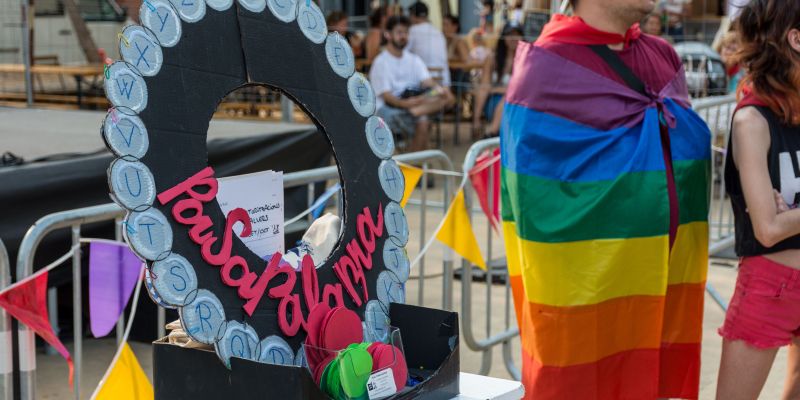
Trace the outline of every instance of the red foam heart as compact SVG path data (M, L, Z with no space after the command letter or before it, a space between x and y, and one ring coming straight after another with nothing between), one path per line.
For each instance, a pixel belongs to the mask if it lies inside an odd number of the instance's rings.
M319 346L322 348L334 350L334 349L327 347L324 340L328 325L328 324L336 311L345 308L343 307L340 306L331 308L321 321L319 330L316 333L315 339Z
M326 304L320 303L313 307L308 316L306 325L307 335L305 343L306 343L306 359L312 371L316 369L316 366L328 355L319 350L320 345L318 341L320 330L321 332L323 320L330 312L330 307Z
M390 367L392 370L397 391L402 390L405 386L407 380L408 372L406 361L402 352L396 347L391 345L380 343L374 343L368 350L373 356L373 372Z
M317 364L314 370L313 376L315 383L319 386L322 375L327 366L335 359L335 355L329 355Z
M357 314L353 311L343 307L338 307L332 310L323 327L322 338L321 344L323 348L334 350L341 350L354 343L361 343L363 340L363 331L361 321Z

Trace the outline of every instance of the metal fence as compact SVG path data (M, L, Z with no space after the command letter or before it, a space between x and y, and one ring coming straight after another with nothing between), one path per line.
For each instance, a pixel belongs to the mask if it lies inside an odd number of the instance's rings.
M479 333L474 331L473 296L473 264L466 260L462 260L461 279L462 307L461 312L463 337L469 349L482 353L479 374L485 375L490 371L492 360L492 351L494 347L502 344L502 354L505 367L511 376L519 381L521 375L518 367L514 364L511 340L519 335L519 331L515 316L512 312L513 305L510 284L507 274L506 262L503 251L499 256L495 257L493 245L493 229L487 229L485 242L487 269L482 278L485 291L485 303L486 305L484 339L477 339ZM499 138L492 138L479 141L473 144L467 152L462 170L466 175L475 166L479 155L485 151L494 149L499 147ZM503 329L497 332L493 322L493 314L496 307L493 296L496 277L503 281ZM500 162L495 162L488 167L488 187L492 188L497 183L493 182L494 172L500 168ZM470 214L475 214L472 205L472 190L465 188L465 202ZM489 210L493 207L494 196L490 194L487 199Z
M33 273L34 256L41 241L50 233L57 229L71 228L73 280L72 284L73 304L74 346L73 357L75 369L73 395L80 399L80 384L82 372L83 340L81 281L81 227L86 224L113 220L116 224L116 239L121 241L122 219L125 215L125 211L115 204L111 203L50 214L38 220L27 232L20 246L17 264L17 279L21 280ZM20 378L20 399L36 399L36 377L35 338L33 332L21 323L19 330ZM334 166L321 168L291 173L284 175L284 188L290 188L306 186L308 190L308 207L312 205L315 199L315 184L339 179L338 167ZM420 152L398 155L395 160L407 163L418 164L426 170L430 164L449 171L454 168L446 154L438 150L428 150ZM163 308L158 308L158 337L164 337L165 313ZM0 287L3 287L2 275L9 271L3 264L3 255L0 251ZM124 324L124 314L117 325L117 340L121 338L121 328ZM425 219L426 196L423 194L421 219ZM51 295L48 299L48 308L55 309L55 297ZM341 203L340 191L335 200L335 209L339 211ZM445 198L449 197L449 184L445 182ZM299 224L310 222L310 215L308 221L300 220L294 223ZM419 233L421 238L425 238L425 232L422 228ZM54 313L50 313L52 322L56 327L57 323L53 318ZM443 302L444 308L450 308L448 303ZM453 290L445 286L444 292ZM445 280L450 286L451 280ZM0 324L0 332L4 331Z

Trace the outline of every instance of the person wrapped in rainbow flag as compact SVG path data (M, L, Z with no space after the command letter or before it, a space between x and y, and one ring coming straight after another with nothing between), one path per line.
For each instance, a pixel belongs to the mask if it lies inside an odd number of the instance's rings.
M555 15L536 42L519 44L501 126L502 209L509 270L522 342L523 377L528 399L615 399L698 398L703 305L708 255L708 221L710 161L710 133L705 123L691 110L682 63L670 45L662 39L642 34L635 22L654 9L654 0L578 0L572 0L576 16Z

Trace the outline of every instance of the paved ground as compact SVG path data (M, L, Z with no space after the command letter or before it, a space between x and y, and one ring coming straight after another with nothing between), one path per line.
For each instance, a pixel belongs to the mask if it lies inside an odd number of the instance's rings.
M53 140L57 140L60 152L89 152L102 147L99 131L103 113L0 109L0 150L15 152L29 159L51 153ZM506 303L507 296L503 285L492 285L490 289L483 283L473 283L469 291L463 292L459 281L454 281L453 301L462 321L470 320L476 340L501 332L506 325L508 313ZM417 268L413 273L428 276L422 281L415 279L409 282L407 289L407 302L432 307L442 307L442 270L443 248L437 244L429 252L423 268ZM716 331L725 314L707 297L704 327L701 399L712 399L714 395L721 343ZM37 379L38 399L73 398L67 380L66 365L60 357L39 354L37 358L38 370ZM436 187L425 196L430 203L422 227L420 207L413 203L406 207L412 235L408 249L413 259L425 239L419 232L430 233L436 228L443 211L441 204L443 183L438 179ZM103 374L115 351L115 341L87 339L84 343L85 352L83 369L81 398L88 398ZM246 122L212 121L212 131L219 135L234 134L247 134L254 131L267 132L285 128L285 126ZM731 295L735 279L735 270L722 266L711 266L709 280L727 299ZM761 399L779 399L785 370L785 351L781 351ZM482 354L469 349L464 339L467 335L465 323L462 327L462 371L480 372ZM502 350L498 346L487 359L491 361L489 375L505 378L511 377L504 366ZM467 146L451 146L451 131L445 128L444 136L447 144L444 149L451 157L456 166L461 165ZM133 349L146 372L152 374L150 344L132 343ZM475 220L475 228L485 256L490 247L484 243L489 233L485 219L478 216ZM464 313L461 305L462 293L471 293L472 315ZM493 258L503 255L500 239L494 235L492 250ZM519 343L515 339L510 347L514 362L518 365ZM41 137L42 132L50 132L46 141L32 140ZM468 131L465 126L462 130L462 138ZM418 189L415 194L417 201L421 193ZM514 324L512 311L509 323ZM420 281L423 288L420 296Z

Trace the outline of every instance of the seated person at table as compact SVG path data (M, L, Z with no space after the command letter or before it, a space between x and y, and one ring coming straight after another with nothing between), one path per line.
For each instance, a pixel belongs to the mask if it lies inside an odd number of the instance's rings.
M419 0L408 8L409 13L412 25L409 30L408 51L415 54L420 57L427 67L444 86L449 87L451 82L447 56L447 47L446 40L443 33L428 20L428 7Z
M506 26L498 40L497 47L493 57L488 57L480 77L480 83L476 91L475 108L473 114L473 139L479 139L481 135L481 117L483 114L490 123L485 136L498 136L501 120L505 93L512 74L513 63L517 45L523 36L522 28L515 26Z
M361 58L364 56L362 47L363 39L358 33L349 29L348 22L348 17L343 11L332 11L326 19L326 22L329 32L337 32L347 40L353 51L355 58Z
M422 60L417 56L405 50L408 40L409 20L403 16L395 16L388 19L385 34L387 41L386 49L375 58L370 70L370 80L376 95L377 115L384 119L394 133L413 138L409 151L417 151L425 149L428 143L430 125L427 116L441 111L454 100L451 92L434 81Z

